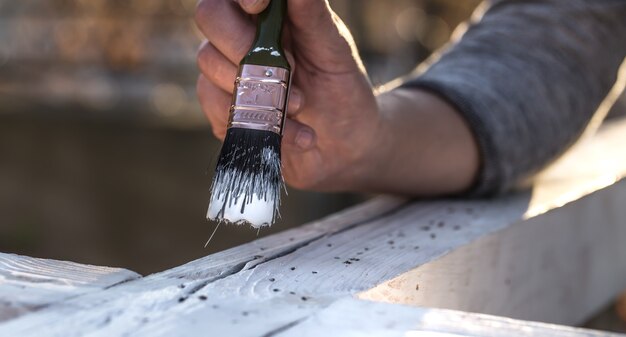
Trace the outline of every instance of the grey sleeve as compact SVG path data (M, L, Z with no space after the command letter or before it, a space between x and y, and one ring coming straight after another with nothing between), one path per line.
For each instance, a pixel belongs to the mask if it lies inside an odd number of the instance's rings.
M403 87L421 88L435 93L455 106L463 116L473 131L481 150L482 164L480 175L470 193L474 195L490 195L506 190L539 170L566 150L580 136L615 83L620 65L626 57L626 0L541 0L530 1L502 0L493 2L479 21L471 25L467 32L422 74L404 83Z

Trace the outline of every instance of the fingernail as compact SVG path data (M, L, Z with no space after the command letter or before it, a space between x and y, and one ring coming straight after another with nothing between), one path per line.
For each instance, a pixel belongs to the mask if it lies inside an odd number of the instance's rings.
M249 8L257 4L260 0L242 0L242 5Z
M312 130L308 128L301 128L303 129L299 130L296 136L295 141L296 144L300 149L305 150L309 149L313 144L314 140L314 135Z
M289 107L292 112L295 112L299 110L302 106L303 100L303 96L300 90L293 88L292 89L289 96Z

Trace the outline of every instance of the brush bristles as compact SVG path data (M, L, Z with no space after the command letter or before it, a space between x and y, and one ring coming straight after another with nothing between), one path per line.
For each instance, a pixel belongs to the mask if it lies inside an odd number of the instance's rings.
M281 191L284 187L281 170L280 155L280 148L281 136L273 132L238 128L229 128L222 147L211 189L211 198L207 217L212 220L223 221L239 224L248 223L256 228L273 224L277 217Z

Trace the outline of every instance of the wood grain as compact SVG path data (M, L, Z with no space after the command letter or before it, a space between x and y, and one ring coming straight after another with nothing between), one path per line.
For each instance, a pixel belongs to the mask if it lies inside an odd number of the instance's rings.
M495 316L451 310L417 307L355 300L357 299L343 299L309 317L299 324L275 335L281 337L306 337L310 336L341 337L349 336L422 337L450 337L465 336L498 337L534 336L541 337L549 336L554 337L616 337L624 335L529 321L524 321Z
M508 227L457 249L438 259L425 264L359 294L359 298L397 303L416 304L423 306L478 312L523 319L571 325L580 324L615 298L618 293L626 287L626 247L623 243L626 233L624 202L626 198L626 180L607 189L606 193L590 195L583 200L568 204L539 216L515 223Z
M625 240L626 198L626 148L623 141L626 128L626 120L604 129L598 136L586 141L542 176L533 188L490 200L408 200L382 198L319 221L198 260L171 270L66 300L33 313L0 324L0 335L38 336L43 331L52 336L66 336L70 325L75 335L115 336L128 334L151 336L205 334L219 336L275 336L295 329L339 301L355 297L395 303L460 309L537 320L575 324L626 286L626 247L619 243Z
M101 290L108 287L140 277L137 273L123 269L85 265L71 262L41 259L9 254L0 253L0 322L43 308L57 302L91 292Z

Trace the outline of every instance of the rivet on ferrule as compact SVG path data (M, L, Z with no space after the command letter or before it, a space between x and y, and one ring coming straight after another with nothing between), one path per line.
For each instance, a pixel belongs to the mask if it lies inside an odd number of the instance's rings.
M281 134L283 125L288 93L290 74L289 70L283 68L244 64L241 68L235 82L235 93L231 107L228 128L232 127L270 131Z

